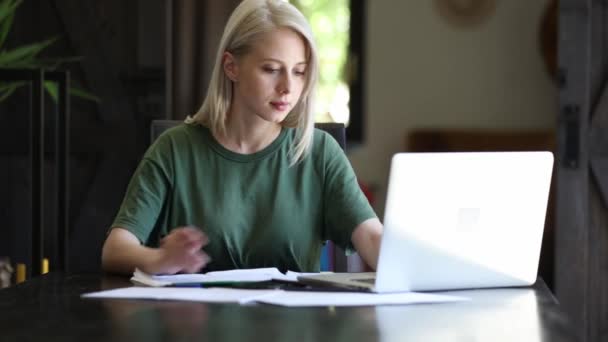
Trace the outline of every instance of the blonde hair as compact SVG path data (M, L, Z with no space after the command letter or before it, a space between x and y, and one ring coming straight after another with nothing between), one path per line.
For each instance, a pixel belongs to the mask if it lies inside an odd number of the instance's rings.
M205 100L196 114L186 119L186 123L197 123L207 127L216 135L226 135L226 115L229 109L233 98L232 81L228 78L223 69L222 60L224 52L229 52L237 57L245 55L251 51L254 42L258 36L279 28L288 28L299 34L306 43L307 51L307 67L305 84L298 102L282 122L282 126L296 129L294 144L290 148L290 166L302 160L311 147L314 128L314 98L318 76L318 61L316 46L310 26L303 14L285 0L244 0L235 9L228 20L221 39Z

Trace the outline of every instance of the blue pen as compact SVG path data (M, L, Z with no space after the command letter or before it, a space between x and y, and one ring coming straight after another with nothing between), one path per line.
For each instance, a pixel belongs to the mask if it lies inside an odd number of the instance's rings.
M171 283L173 284L168 286L173 287L198 287L202 288L207 287L245 287L252 286L252 284L257 284L257 282L253 282L231 281L218 281L216 282L208 282L204 283L198 282L189 282Z
M169 286L174 287L181 287L198 288L202 288L204 287L202 283L173 283L173 284Z

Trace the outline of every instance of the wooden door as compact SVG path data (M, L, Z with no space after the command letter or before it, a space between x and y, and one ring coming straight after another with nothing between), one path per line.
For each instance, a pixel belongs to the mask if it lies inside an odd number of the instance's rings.
M555 292L562 307L568 314L582 341L608 341L608 241L608 29L608 5L605 1L585 0L560 0L559 31L559 69L558 74L560 111L558 115L557 133L558 141L556 229Z

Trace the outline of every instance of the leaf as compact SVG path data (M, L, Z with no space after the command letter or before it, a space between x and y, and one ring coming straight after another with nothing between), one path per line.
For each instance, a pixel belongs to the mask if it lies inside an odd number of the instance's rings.
M0 92L3 91L4 91L13 87L16 86L17 88L25 85L29 83L25 81L19 81L17 82L4 82L0 83Z
M22 0L12 1L14 0L5 0L0 3L0 47L3 46L7 36L11 29L14 17L15 12L18 6L21 4Z
M11 96L17 89L28 84L30 82L20 81L18 82L0 83L0 102ZM93 101L98 103L102 102L100 98L84 90L77 87L70 87L69 91L69 95L78 97L89 101ZM45 81L44 84L45 89L52 99L56 102L58 101L58 86L55 81Z
M36 62L40 64L43 68L49 70L53 70L57 69L60 65L67 63L79 62L79 61L83 60L83 56L73 56L69 57L60 58L42 59L38 59Z
M70 96L76 96L88 100L100 103L102 101L97 97L79 88L74 87L70 87L69 92ZM57 83L53 81L45 81L44 84L46 90L54 101L57 102L58 100L59 92Z
M1 20L0 23L0 47L2 47L3 46L7 36L12 26L14 16L10 15L2 22Z
M11 50L1 50L6 40L14 21L14 17L17 9L24 0L0 0L0 68L8 68L37 69L54 70L64 63L81 61L83 57L77 56L48 59L38 59L37 55L46 48L55 42L57 38L55 37L39 42L18 47ZM4 82L0 82L0 102L8 98L19 88L27 84L27 82L18 81L8 83ZM79 88L71 87L69 91L70 96L73 95L90 101L101 102L100 98ZM58 85L52 81L45 81L44 84L45 89L55 102L58 100Z
M13 84L5 91L0 91L0 102L1 102L12 95L20 86L21 85Z
M99 103L103 101L98 97L82 89L73 87L70 87L70 91L69 89L70 94L81 98L86 100L93 101Z
M47 47L54 42L57 38L52 38L44 41L23 46L19 47L7 52L4 51L0 53L0 67L11 67L12 63L23 60L30 60L34 58L38 53Z
M44 84L44 86L46 90L54 101L57 102L58 100L58 85L53 81L45 81Z
M17 7L21 4L23 0L5 0L1 2L0 3L0 22L1 22L7 17L14 15L15 12Z
M45 64L45 63L38 60L33 59L23 59L11 64L11 65L5 68L10 69L48 69L49 65Z
M54 64L49 61L32 58L27 59L23 59L13 63L11 65L9 68L14 69L43 69L47 71L51 70L55 70L59 64Z

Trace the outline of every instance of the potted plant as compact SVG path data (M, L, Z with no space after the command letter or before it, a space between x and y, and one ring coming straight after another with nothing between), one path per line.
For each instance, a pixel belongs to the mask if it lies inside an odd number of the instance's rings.
M54 37L38 42L28 44L9 49L5 46L6 40L11 29L16 11L23 0L0 0L0 69L35 69L54 70L64 63L76 61L80 59L79 57L66 57L47 59L39 58L40 53L55 42L58 38ZM27 84L27 82L23 81L8 82L0 80L0 102L8 98L19 88ZM83 90L72 86L69 90L70 94L81 98L98 102L100 100L93 95ZM45 81L44 86L49 95L56 101L58 96L57 83L50 81Z

